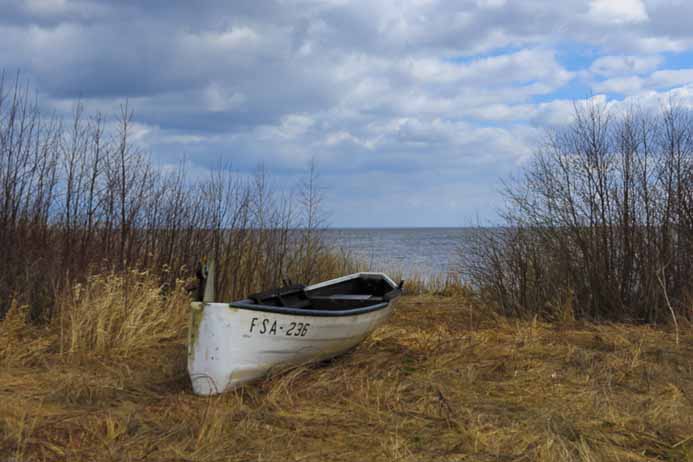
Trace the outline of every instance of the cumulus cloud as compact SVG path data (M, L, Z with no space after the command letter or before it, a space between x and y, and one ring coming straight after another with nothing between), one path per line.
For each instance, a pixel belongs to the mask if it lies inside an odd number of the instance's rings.
M633 95L643 91L650 90L660 91L688 85L693 83L693 68L679 69L660 70L643 77L637 76L617 77L604 80L595 84L594 87L597 91L609 93L616 93L626 95Z
M640 91L643 87L644 81L642 78L635 76L631 76L627 77L618 77L605 80L594 85L596 91L609 93L632 94Z
M590 70L594 73L599 75L608 77L620 75L642 74L654 70L661 64L663 60L661 56L634 56L623 55L621 56L603 56L596 59L591 65Z
M565 70L555 59L555 54L552 50L534 49L525 49L515 52L473 60L467 63L458 63L431 58L412 59L407 64L407 70L416 79L424 83L433 84L484 84L498 86L515 82L527 82L538 80L549 82L555 82L558 86L571 78L571 73Z
M420 225L466 224L464 218L478 214L493 221L492 204L498 203L497 179L517 169L531 154L544 128L569 122L575 100L586 96L653 99L669 93L688 99L693 73L683 65L668 66L670 56L685 55L693 46L693 33L688 25L693 3L655 0L528 1L482 0L442 1L413 0L353 1L215 0L201 3L178 0L159 2L87 0L0 0L0 67L10 72L20 69L38 91L45 106L66 115L78 98L91 109L113 114L126 97L136 112L139 140L162 164L185 154L195 172L209 168L218 156L224 156L241 170L251 170L260 162L287 177L297 174L311 157L316 157L332 188L331 206L343 212L332 217L336 225L396 225L418 216ZM368 204L374 201L394 207L374 214ZM436 204L449 204L437 213Z
M610 24L641 23L649 19L645 6L641 0L590 0L588 15L595 21Z

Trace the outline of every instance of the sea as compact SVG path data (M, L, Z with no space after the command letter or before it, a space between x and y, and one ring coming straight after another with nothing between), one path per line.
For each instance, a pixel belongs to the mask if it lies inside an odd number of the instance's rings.
M479 232L479 228L331 228L323 231L325 243L354 257L366 264L370 271L399 272L406 278L414 275L426 279L460 270L460 264L467 255L474 236Z

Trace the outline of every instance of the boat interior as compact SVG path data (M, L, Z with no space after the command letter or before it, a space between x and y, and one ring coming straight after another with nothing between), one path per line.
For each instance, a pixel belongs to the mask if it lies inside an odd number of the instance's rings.
M301 285L293 285L273 289L259 293L253 294L248 297L252 302L259 305L318 310L342 310L365 307L392 300L401 294L401 286L393 288L391 284L379 274L360 274L359 276L341 281L337 281L333 284L314 287L308 287Z

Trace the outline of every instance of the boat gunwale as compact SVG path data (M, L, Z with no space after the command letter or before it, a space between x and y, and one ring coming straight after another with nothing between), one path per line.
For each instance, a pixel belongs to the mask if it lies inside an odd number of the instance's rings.
M363 307L354 308L346 310L326 310L288 307L282 307L267 305L263 305L254 303L249 299L244 299L228 303L228 307L243 309L253 311L267 312L279 314L303 316L326 317L344 317L365 314L383 309L390 305L391 300L381 302Z
M386 274L382 272L359 272L320 282L304 287L304 289L306 292L336 284L350 280L359 278L365 276L379 276L381 277L394 289L398 288L398 285Z
M381 272L358 272L333 279L321 282L304 287L304 292L310 292L314 290L343 282L365 276L380 276L394 290L399 291L395 297L378 302L371 305L341 310L312 308L301 308L286 306L280 306L259 304L248 298L227 303L219 302L208 302L204 304L216 303L227 305L231 308L236 308L255 311L289 315L323 317L344 317L365 314L387 308L395 299L401 295L401 290L397 284L387 275Z

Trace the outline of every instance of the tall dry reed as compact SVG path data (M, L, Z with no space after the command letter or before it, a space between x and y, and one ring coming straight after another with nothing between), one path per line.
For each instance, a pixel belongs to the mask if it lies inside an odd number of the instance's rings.
M189 297L180 284L171 289L164 290L155 278L147 272L132 270L125 273L110 273L90 277L83 283L76 284L71 292L60 298L58 307L61 338L61 351L66 354L85 353L109 356L113 358L125 358L137 352L154 348L164 343L180 338L187 325Z

